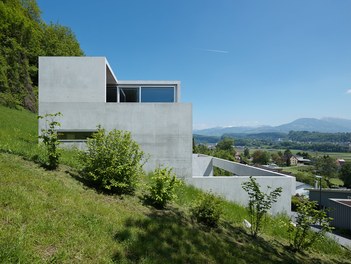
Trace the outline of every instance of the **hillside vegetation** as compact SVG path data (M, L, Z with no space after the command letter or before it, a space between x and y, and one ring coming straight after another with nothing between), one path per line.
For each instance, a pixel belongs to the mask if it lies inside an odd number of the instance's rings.
M37 111L38 64L38 56L80 56L84 54L75 36L70 28L57 24L46 24L41 17L41 12L35 0L1 0L0 5L0 104L12 107L17 107L22 106L34 112Z
M57 171L47 171L33 162L41 152L36 143L37 127L36 115L22 109L22 111L0 107L0 263L45 263L49 262L72 263L256 263L351 263L351 253L328 239L323 240L304 253L294 253L288 249L287 225L288 219L284 217L268 218L265 223L263 236L254 240L243 227L242 222L244 218L249 219L245 209L233 203L223 202L224 215L218 228L208 229L196 223L191 219L188 208L192 201L199 197L200 191L186 185L178 193L179 199L164 210L158 210L142 204L141 199L144 187L139 186L136 196L116 196L103 194L86 186L76 169L75 154L67 151L63 153L63 163ZM149 177L143 177L145 184Z

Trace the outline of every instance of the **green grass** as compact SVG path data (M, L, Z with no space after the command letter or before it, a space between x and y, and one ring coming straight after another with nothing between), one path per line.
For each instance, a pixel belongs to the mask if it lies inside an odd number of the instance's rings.
M225 215L218 229L208 230L196 224L189 216L188 207L200 191L186 185L179 194L183 194L179 201L163 212L143 205L137 196L127 196L121 197L102 194L88 188L74 176L74 171L66 166L61 166L59 171L47 171L35 164L16 155L1 153L0 158L1 177L0 183L0 263L43 263L47 262L78 263L196 263L319 263L342 263L344 259L351 259L350 253L328 240L321 244L324 248L316 247L306 254L294 253L287 250L286 228L287 224L283 217L267 220L262 237L254 241L242 227L241 221L248 216L244 208L228 202L224 203Z
M219 228L209 230L193 222L189 214L189 207L201 192L193 187L185 186L178 192L179 199L162 212L142 204L141 197L144 187L140 187L136 196L115 196L99 193L85 185L74 168L61 164L58 171L47 171L30 160L41 151L36 147L36 116L30 113L1 108L0 123L0 263L46 263L50 262L67 263L351 263L351 252L341 248L336 243L326 239L305 253L295 253L288 250L287 229L288 219L284 216L267 219L261 237L255 241L242 226L243 218L248 219L246 209L230 202L223 202L224 215ZM63 163L76 165L76 157L74 152L63 152Z

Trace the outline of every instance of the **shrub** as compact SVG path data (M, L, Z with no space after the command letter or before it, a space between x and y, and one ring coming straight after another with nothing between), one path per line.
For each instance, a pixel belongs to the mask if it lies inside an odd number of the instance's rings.
M295 212L297 209L298 204L304 199L302 195L301 197L299 194L297 194L291 197L291 210Z
M46 114L43 116L38 116L38 119L45 119L46 124L46 128L45 129L41 129L41 135L39 135L39 138L42 139L42 143L43 143L46 149L47 156L47 160L44 165L47 169L53 170L57 168L59 164L59 158L61 154L59 150L58 151L58 146L60 143L58 139L57 132L57 127L60 127L61 124L55 120L55 118L62 115L59 111L58 113L52 114Z
M252 176L250 176L250 181L242 183L242 188L248 193L249 197L249 205L248 209L250 217L251 224L250 228L251 234L254 238L256 238L262 227L263 222L263 218L271 207L274 202L276 202L282 191L281 187L277 188L268 194L265 193L260 190L260 186ZM270 188L270 186L267 187Z
M151 178L150 184L148 188L149 192L145 197L146 201L153 205L155 207L159 209L163 209L167 204L177 198L177 196L175 192L177 187L178 187L183 183L177 179L175 174L172 172L172 168L159 168L161 167L155 169Z
M329 225L332 218L327 217L326 211L322 210L317 210L317 203L314 201L310 201L305 198L298 203L297 208L297 212L296 225L291 224L288 229L290 242L290 247L295 251L300 251L308 248L324 236L325 233L334 229ZM317 224L321 225L319 231L313 232L310 230L310 226Z
M207 192L202 194L199 199L194 202L190 210L193 218L195 218L198 223L201 223L209 227L217 227L219 223L220 218L223 212L220 199L210 192Z
M105 129L98 127L97 132L93 134L92 138L88 139L87 144L87 151L81 154L80 157L83 167L82 172L83 177L91 183L97 188L106 191L119 194L133 194L139 179L139 175L143 173L142 169L144 157L144 153L136 142L132 138L130 132L117 130L115 129L106 134Z

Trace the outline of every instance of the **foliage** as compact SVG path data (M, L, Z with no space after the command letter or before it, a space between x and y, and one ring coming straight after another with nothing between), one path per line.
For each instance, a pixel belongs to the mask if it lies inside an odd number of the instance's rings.
M242 183L242 187L248 194L249 198L249 202L248 211L249 211L251 227L250 228L251 234L255 239L261 230L263 223L262 224L263 218L270 209L275 201L276 202L282 191L281 187L275 189L268 194L265 193L260 190L260 185L255 181L257 180L250 175L250 181ZM270 189L270 186L267 187Z
M265 146L271 149L294 149L303 151L334 152L350 152L349 143L351 133L325 133L301 131L291 131L289 134L272 132L273 133L259 133L255 134L237 133L228 133L223 135L222 137L229 137L234 138L237 146L242 146L254 148L257 148ZM219 137L210 136L194 135L197 143L215 143L219 141Z
M289 159L293 156L291 151L289 150L291 149L287 149L284 151L283 158L285 162L286 166L290 166L291 164L291 160Z
M323 176L325 180L327 183L328 187L331 187L330 178L334 177L336 175L337 171L337 167L336 160L328 155L324 155L322 156L317 158L315 165L316 172L322 176Z
M233 153L235 151L234 148L234 139L226 137L225 137L217 143L216 148L216 149L221 150L227 151L231 153Z
M291 210L295 212L297 210L298 204L302 203L300 202L303 201L304 197L299 195L298 193L296 194L295 195L291 197Z
M344 186L348 188L351 188L351 162L345 162L342 166L339 173L340 174L340 178L344 181Z
M293 250L297 251L301 251L307 249L323 237L325 233L331 231L333 228L329 225L332 218L328 217L326 211L316 209L317 205L316 201L310 201L306 199L302 199L297 205L297 211L296 226L292 224L290 225L288 230L290 237L290 246ZM311 225L317 225L317 223L320 227L319 231L313 232L310 229Z
M81 56L83 53L74 35L68 28L58 25L47 25L40 17L40 10L35 0L9 0L5 1L0 1L0 97L0 103L4 105L16 108L20 105L34 112L37 111L38 60L38 56Z
M268 163L270 159L270 154L266 151L260 150L256 150L252 155L252 162L255 164L261 164L263 165Z
M63 115L59 112L58 112L54 114L46 114L43 116L38 116L38 119L45 119L46 124L46 128L45 129L41 129L41 134L37 138L42 139L42 143L43 143L46 149L47 155L47 163L46 161L45 166L49 169L53 170L57 168L59 164L60 150L59 152L58 147L60 143L58 139L57 130L57 128L61 126L59 122L55 120L58 117Z
M304 263L308 264L317 263L351 263L351 252L326 239L321 243L316 243L308 254L301 254L286 250L286 227L280 224L281 220L274 218L269 224L276 233L269 233L268 225L265 229L265 239L254 240L241 229L242 217L246 215L245 209L236 204L224 201L224 213L219 228L212 230L206 230L195 225L187 215L186 208L201 191L185 184L182 190L185 194L176 200L177 205L169 210L157 211L142 205L136 197L127 195L123 198L101 194L87 188L65 171L72 169L66 167L56 171L45 171L35 164L15 155L0 153L0 218L2 222L0 230L0 263L180 263Z
M248 159L250 158L250 150L246 147L244 150L244 157Z
M286 163L284 159L283 153L280 151L276 152L278 153L272 153L271 156L272 161L276 164L280 166L285 165Z
M201 223L209 227L217 227L219 223L220 218L223 212L222 203L222 201L212 193L211 192L207 192L202 194L201 195L198 199L194 201L192 205L190 210L193 217L194 218L195 218L198 223Z
M175 193L177 187L181 186L182 182L176 178L176 175L172 172L172 168L163 168L159 167L155 169L151 178L150 184L148 188L149 193L145 195L146 201L150 203L155 207L159 209L163 209L170 202L177 198L176 191Z
M134 193L139 177L143 172L142 170L144 154L137 143L132 138L130 132L117 130L113 130L108 133L104 129L99 126L97 132L93 134L93 137L88 139L87 144L87 151L81 154L81 159L83 166L82 173L84 178L93 184L97 188L107 191L120 194L130 194Z

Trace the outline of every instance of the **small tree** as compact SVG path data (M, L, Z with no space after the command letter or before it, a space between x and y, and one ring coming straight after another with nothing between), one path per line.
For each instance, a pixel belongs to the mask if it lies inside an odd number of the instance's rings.
M250 158L250 150L246 147L244 150L244 157L248 159Z
M250 229L252 237L256 238L262 227L263 222L263 218L271 207L273 203L277 201L277 198L281 195L282 189L281 187L275 189L268 194L265 193L260 190L260 186L252 176L250 176L250 181L242 183L242 188L248 193L249 197L249 204L248 209L250 217L251 225ZM270 188L270 186L267 187Z
M331 231L333 228L329 225L332 218L328 217L325 210L316 210L317 204L315 201L310 201L305 198L301 200L297 205L297 212L296 225L291 224L288 229L290 242L290 247L295 251L300 251L308 248L312 245L318 240L322 238L326 232ZM312 232L310 229L311 225L315 225L320 224L320 228L318 232Z
M192 215L196 220L199 223L201 223L209 227L217 227L219 223L220 218L222 214L221 200L213 194L211 192L207 192L202 194L199 199L195 200L195 201L192 205L190 210Z
M317 158L315 165L316 171L318 174L324 176L324 178L329 188L332 185L329 179L335 176L336 176L337 170L337 166L336 159L333 158L328 155L324 155L322 156Z
M103 190L121 194L130 194L134 193L138 180L138 176L143 173L142 169L144 157L144 153L136 142L132 138L130 132L117 130L115 129L106 134L105 129L98 127L97 132L93 134L92 138L88 139L86 152L82 153L80 157L83 165L82 174L84 178L91 182L94 186Z
M284 158L286 165L286 166L290 166L291 164L291 160L290 160L293 155L290 149L286 149L284 152Z
M252 155L254 165L255 164L267 164L269 162L270 158L270 154L266 151L260 150L256 150Z
M57 168L59 164L59 158L61 154L58 149L58 145L60 144L57 133L57 128L61 126L59 122L55 120L58 116L62 116L63 115L59 112L58 112L54 114L46 114L43 116L38 116L38 119L45 119L46 124L46 128L45 129L41 129L41 135L38 136L42 141L46 149L47 155L48 156L47 160L44 165L48 168L48 169L53 170Z
M345 162L347 163L343 164L341 168L339 174L340 172L340 177L343 181L344 182L344 186L348 188L351 188L351 162Z
M177 198L177 196L175 192L177 187L178 187L183 183L177 179L175 174L172 172L172 168L159 168L161 167L155 169L151 178L151 182L149 188L148 186L149 193L145 195L146 201L150 203L155 207L159 209L164 209L167 204Z

